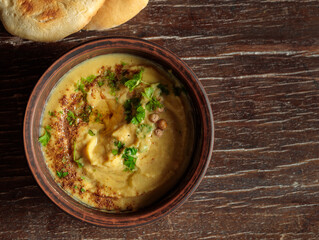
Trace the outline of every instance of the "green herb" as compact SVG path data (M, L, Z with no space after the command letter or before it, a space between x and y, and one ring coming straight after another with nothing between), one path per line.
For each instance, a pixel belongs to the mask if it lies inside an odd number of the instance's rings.
M92 130L88 130L88 134L91 136L95 136L94 132Z
M84 89L85 86L83 82L82 83L83 78L80 79L82 80L79 80L75 86L75 91L80 91L84 94L86 94L86 91Z
M88 123L89 122L89 118L92 112L92 107L89 105L85 105L83 108L83 112L79 114L79 116L83 121Z
M56 173L59 178L63 178L67 176L69 174L66 170L65 172L63 168L61 171L56 171Z
M155 90L153 89L155 88L149 87L148 88L144 89L146 90L141 94L145 97L150 100L146 105L147 106L145 106L148 111L153 111L157 109L158 108L162 108L163 106L153 95Z
M105 83L103 80L101 80L97 82L99 87L103 86Z
M117 149L113 149L112 152L113 155L115 155L119 154L122 149L124 148L125 144L120 141L115 140L114 142L114 146L118 148Z
M73 159L77 164L79 168L83 167L84 165L82 162L83 158L78 158L80 159L76 160L76 155L75 157L76 153L76 142L74 139L73 150Z
M75 114L71 111L69 110L67 114L67 120L69 124L69 125L73 125L75 123L76 119Z
M40 136L38 140L42 145L42 146L46 146L48 143L51 137L51 135L49 131L51 130L51 128L49 125L44 128L45 132L42 136Z
M163 106L158 100L153 97L146 105L147 106L145 106L148 111L154 111L158 108L162 108Z
M129 124L134 116L134 112L135 113L137 108L140 106L141 106L139 98L134 98L126 100L123 106L125 110L125 112L124 112L126 115L125 119Z
M125 171L133 171L135 169L135 165L136 163L137 157L133 157L137 154L138 149L137 149L133 147L129 148L126 148L124 151L124 155L123 153L122 157L124 160L123 164L126 166Z
M48 114L53 117L56 117L55 113L50 111L48 111Z
M79 159L75 161L78 165L79 168L81 168L85 165L81 162L83 159L84 158L79 158Z
M95 122L97 122L101 123L101 119L102 115L97 111L96 110L96 115Z
M157 87L162 91L160 92L166 95L170 95L169 94L168 86L160 83L160 84L157 85Z
M139 125L136 131L137 135L138 135L144 138L146 137L146 134L150 133L152 130L152 126L147 124L143 124Z
M127 65L128 64L122 61L121 62L122 67L123 66Z
M143 70L142 70L138 73L133 75L132 79L129 80L124 83L125 86L129 88L130 92L134 90L141 82L142 80L142 76Z
M82 187L80 191L82 192L84 192L87 191L83 188Z
M81 176L81 179L84 180L85 180L85 177Z
M148 99L151 99L155 90L153 89L155 88L149 87L144 89L146 90L141 94Z
M140 123L142 122L140 121L143 121L145 117L145 109L141 106L139 106L136 110L136 115L132 118L131 123L132 123L136 125Z
M173 87L173 91L175 95L176 96L180 96L182 92L186 93L186 89L183 87L175 87L177 86Z
M95 80L96 76L95 75L91 75L89 76L85 79L83 81L87 83L91 83ZM81 80L82 82L83 77Z
M78 186L74 185L74 189L78 189Z
M63 113L62 109L61 111L59 111L60 114L64 114Z

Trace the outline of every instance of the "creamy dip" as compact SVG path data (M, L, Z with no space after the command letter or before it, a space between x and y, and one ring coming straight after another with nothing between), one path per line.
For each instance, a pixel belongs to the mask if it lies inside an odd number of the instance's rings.
M51 93L47 101L43 114L39 140L41 144L47 165L57 183L74 198L93 207L108 210L134 210L149 205L164 195L178 182L189 163L193 148L193 125L191 108L184 89L171 72L148 60L136 56L125 54L108 54L89 59L73 68L63 76Z

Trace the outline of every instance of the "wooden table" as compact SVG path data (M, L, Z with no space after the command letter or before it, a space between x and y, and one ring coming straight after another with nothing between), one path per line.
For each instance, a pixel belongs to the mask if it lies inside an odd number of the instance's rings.
M36 43L11 36L0 26L0 73L1 93L0 124L1 128L0 143L0 239L61 239L98 238L127 239L131 238L148 239L319 239L319 1L269 0L260 1L212 0L150 0L148 7L128 23L108 31L100 32L78 32L57 43ZM210 99L215 121L215 143L213 157L206 175L196 192L184 205L168 216L150 225L128 229L105 229L84 223L66 214L52 203L39 188L31 174L25 158L22 137L22 127L25 108L30 94L38 79L50 64L62 54L81 43L101 37L114 35L139 37L159 44L173 51L187 63L199 77Z

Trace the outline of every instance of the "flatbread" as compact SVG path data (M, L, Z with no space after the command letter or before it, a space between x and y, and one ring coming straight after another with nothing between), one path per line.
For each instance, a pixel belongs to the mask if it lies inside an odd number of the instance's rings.
M103 30L115 27L122 24L126 22L138 14L148 4L148 0L105 0L103 5L85 28L87 30Z
M8 32L19 37L36 41L49 42L57 41L69 35L82 29L86 25L97 12L104 2L104 0L0 0L0 17L4 26Z

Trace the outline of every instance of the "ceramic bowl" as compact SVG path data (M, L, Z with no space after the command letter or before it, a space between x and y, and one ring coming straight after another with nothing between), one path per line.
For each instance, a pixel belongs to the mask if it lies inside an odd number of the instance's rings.
M183 61L170 51L154 43L140 39L121 37L112 37L92 41L81 45L71 50L61 57L50 66L39 80L34 89L30 97L26 110L24 122L24 142L26 155L29 166L37 182L46 195L59 207L66 212L75 217L86 222L101 226L118 228L123 227L135 226L149 223L162 217L174 210L186 201L198 186L202 179L208 167L212 152L213 144L213 118L209 101L201 84L196 76L193 72ZM174 188L158 201L150 206L134 212L116 213L107 212L86 206L75 200L59 187L52 177L47 167L38 141L41 116L43 110L47 99L52 89L62 76L72 68L82 62L90 58L109 53L127 53L143 57L158 63L167 69L171 69L173 73L184 85L190 97L194 112L195 142L196 145L189 165L182 178Z

